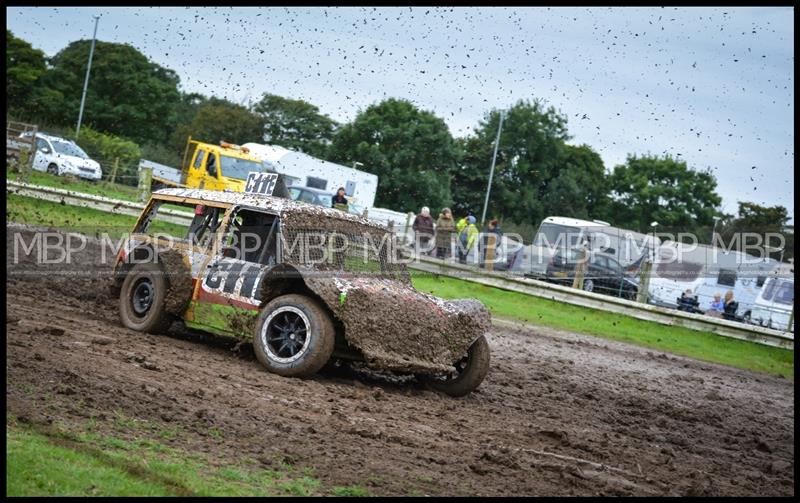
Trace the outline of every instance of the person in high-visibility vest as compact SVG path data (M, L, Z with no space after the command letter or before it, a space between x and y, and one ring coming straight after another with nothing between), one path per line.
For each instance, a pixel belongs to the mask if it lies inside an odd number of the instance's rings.
M455 228L457 233L460 234L463 229L468 225L468 216L466 216L462 218L457 222L456 223Z
M459 257L459 262L465 264L469 252L474 245L479 232L478 228L475 224L477 219L474 216L470 215L466 217L467 223L459 234L459 243L458 247Z

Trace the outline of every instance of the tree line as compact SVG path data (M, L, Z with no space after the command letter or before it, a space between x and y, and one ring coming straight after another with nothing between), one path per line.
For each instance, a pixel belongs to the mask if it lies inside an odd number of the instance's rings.
M234 143L258 142L278 145L346 165L361 162L361 168L379 176L376 206L417 213L423 205L435 211L451 206L456 216L471 212L480 218L501 111L490 110L467 137L453 137L444 120L404 99L389 98L358 111L352 122L340 124L306 101L266 93L256 102L246 106L221 98L182 91L178 74L153 62L131 45L96 41L83 123L93 130L138 144L143 158L176 166L180 163L187 136L213 143L225 140ZM572 145L565 115L538 100L521 100L506 108L487 217L500 218L506 229L531 234L543 217L554 215L606 220L616 226L648 233L652 221L659 222L658 231L697 233L702 242L710 242L715 218L719 220L716 231L725 235L742 228L757 232L783 232L789 216L782 206L766 207L741 201L738 216L721 213L716 179L709 170L693 170L684 160L666 156L629 154L625 162L607 170L599 154L590 145ZM76 40L50 58L7 30L7 115L45 125L75 126L91 40Z

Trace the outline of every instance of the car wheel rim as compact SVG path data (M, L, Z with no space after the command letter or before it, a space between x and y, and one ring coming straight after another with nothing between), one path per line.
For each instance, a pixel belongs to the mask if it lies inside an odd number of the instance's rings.
M148 312L153 303L154 295L154 290L152 282L149 278L141 278L134 286L133 293L131 301L133 310L137 315L142 316Z
M446 383L454 381L460 378L462 374L466 371L469 363L469 355L467 354L454 364L455 372L444 374L437 374L432 376L435 380L441 383Z
M311 325L306 315L298 308L291 306L285 306L277 309L271 313L265 321L261 336L262 344L269 358L274 361L285 364L294 362L303 356L308 348L311 337L309 333Z
M51 165L48 169L48 172L51 174L56 175L57 173L57 169L56 167Z
M584 287L585 291L590 292L594 291L593 290L593 283L591 280L587 280L584 284Z

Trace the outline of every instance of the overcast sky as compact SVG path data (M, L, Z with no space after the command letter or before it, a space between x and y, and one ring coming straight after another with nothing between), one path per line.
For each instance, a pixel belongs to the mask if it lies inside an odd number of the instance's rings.
M717 178L724 211L736 214L737 201L786 206L793 217L794 147L794 8L674 8L408 8L184 8L39 8L7 8L7 28L51 56L74 40L92 37L93 14L101 14L98 40L132 44L155 62L178 72L184 90L211 94L245 104L266 92L309 101L339 122L351 121L359 110L386 97L405 98L445 119L455 136L466 136L490 109L507 107L520 99L541 99L566 114L573 144L587 143L600 153L608 170L631 154L673 154L697 169L711 168Z

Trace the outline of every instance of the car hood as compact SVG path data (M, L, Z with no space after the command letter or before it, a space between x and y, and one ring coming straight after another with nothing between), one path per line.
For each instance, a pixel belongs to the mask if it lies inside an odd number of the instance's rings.
M348 343L360 350L369 366L407 372L443 372L452 371L454 363L461 359L475 340L487 332L491 323L491 314L482 303L474 299L448 301L418 291L405 282L388 278L359 276L341 277L322 276L301 270L305 284L322 299L344 326Z
M57 153L56 157L74 165L79 166L86 166L94 168L99 168L99 163L91 159Z

